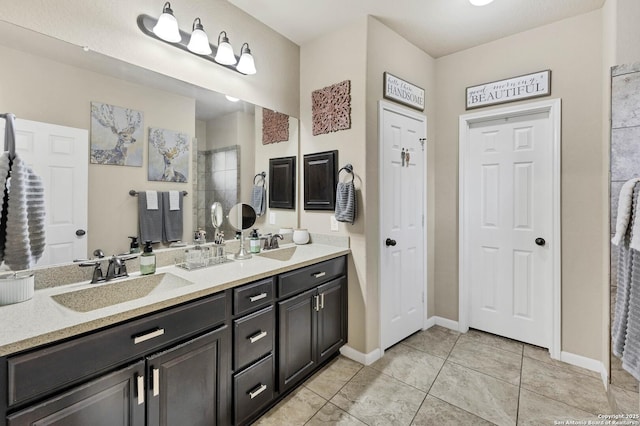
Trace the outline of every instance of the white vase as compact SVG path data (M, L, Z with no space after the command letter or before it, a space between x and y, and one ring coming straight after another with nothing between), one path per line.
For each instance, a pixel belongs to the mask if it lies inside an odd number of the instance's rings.
M309 234L308 230L304 229L297 229L293 231L292 239L293 238L294 243L299 245L306 244L309 242Z

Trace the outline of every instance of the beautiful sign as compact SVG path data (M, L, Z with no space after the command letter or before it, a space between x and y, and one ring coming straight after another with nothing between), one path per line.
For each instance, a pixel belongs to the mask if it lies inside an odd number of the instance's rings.
M425 93L424 89L410 83L392 75L388 72L384 72L384 98L396 101L421 111L424 111Z
M551 70L546 70L530 74L470 87L466 88L466 109L468 110L485 106L550 95L551 93Z

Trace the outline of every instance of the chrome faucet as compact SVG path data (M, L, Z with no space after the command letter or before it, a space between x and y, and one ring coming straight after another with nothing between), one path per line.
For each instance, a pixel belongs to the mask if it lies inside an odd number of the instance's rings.
M278 239L283 240L283 236L281 234L275 233L270 239L270 249L275 249L279 248Z
M121 256L113 255L109 260L106 276L103 275L102 266L102 262L104 258L104 254L102 250L96 249L93 253L96 257L93 259L76 260L75 262L80 262L79 267L94 267L91 283L92 284L105 281L109 281L116 278L127 277L128 275L125 262L129 260L137 257L137 255L131 256Z

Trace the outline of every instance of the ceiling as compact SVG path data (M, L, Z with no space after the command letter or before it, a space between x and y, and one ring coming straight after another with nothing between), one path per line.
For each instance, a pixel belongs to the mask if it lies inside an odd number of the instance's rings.
M467 0L227 0L300 46L312 40L347 25L366 15L373 16L430 55L435 58L463 50L546 24L601 8L605 0L496 0L487 6L475 7Z

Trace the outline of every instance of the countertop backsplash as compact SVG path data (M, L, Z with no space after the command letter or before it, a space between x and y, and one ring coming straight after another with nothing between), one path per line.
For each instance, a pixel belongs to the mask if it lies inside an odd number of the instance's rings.
M62 265L39 268L34 269L35 273L35 290L55 287L85 281L91 280L93 272L93 267L81 267L76 264L66 264ZM156 265L158 268L176 264L176 257L182 254L190 245L186 247L158 249L154 251L156 258ZM344 236L310 233L310 243L329 245L339 247L349 248L349 236ZM228 240L225 245L225 252L232 255L238 251L240 240ZM136 258L126 262L128 273L139 272L139 262ZM291 233L283 235L283 240L278 242L282 245L293 243ZM103 273L106 273L108 262L108 256L103 259ZM249 239L245 237L245 248L249 251Z

